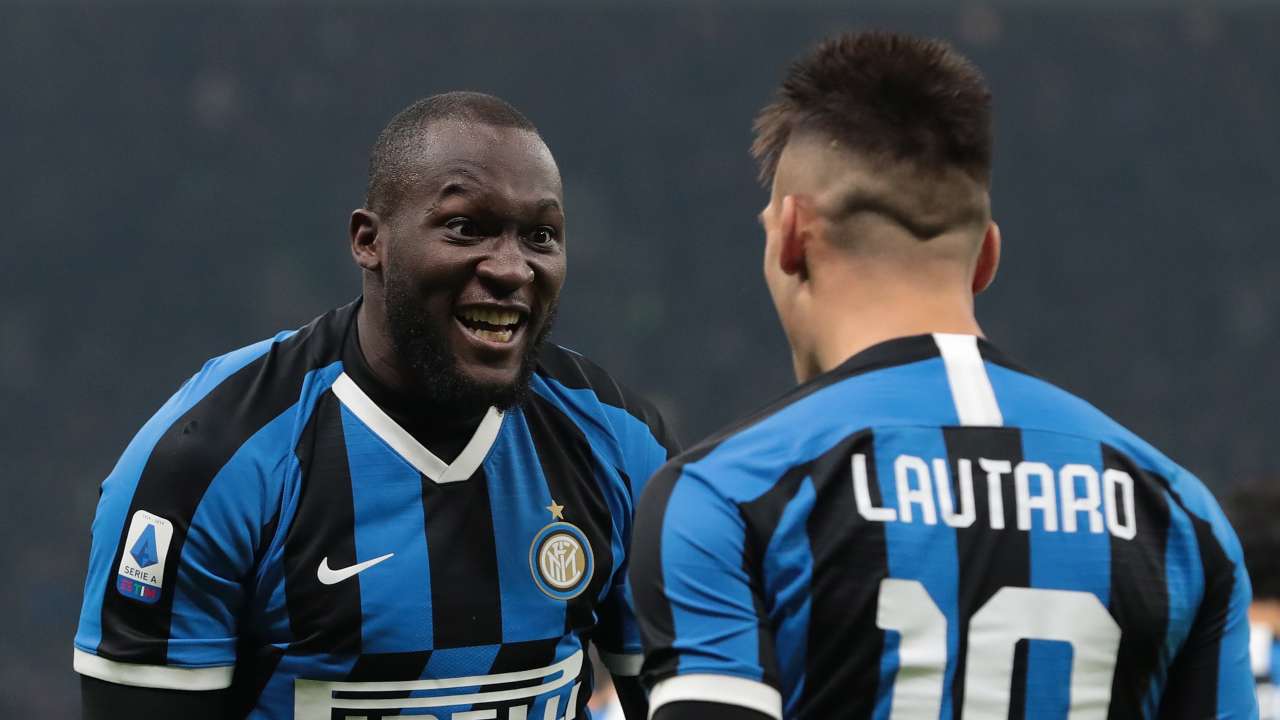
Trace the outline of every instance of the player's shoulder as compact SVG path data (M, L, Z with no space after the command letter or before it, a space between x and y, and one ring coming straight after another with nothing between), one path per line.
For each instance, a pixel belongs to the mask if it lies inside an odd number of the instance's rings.
M546 343L539 351L534 376L531 383L534 393L553 404L579 425L585 423L618 436L632 435L649 436L669 454L673 454L678 448L665 418L654 403L617 380L597 363L572 349L552 343Z
M293 408L301 408L304 397L328 387L341 371L340 359L343 334L353 315L353 304L332 310L297 329L280 332L273 336L210 359L176 391L142 428L121 461L123 465L131 456L151 466L181 467L229 460L241 443Z
M924 363L939 358L939 351L931 335L897 338L864 350L834 368L784 392L673 458L655 477L653 482L672 483L683 476L712 485L712 490L738 503L766 492L787 470L816 456L855 433L892 424L930 422L935 420L912 415L921 405L900 403L898 399L919 392L923 378L941 371Z
M1217 501L1206 484L1169 455L1088 400L1054 383L1020 368L988 364L988 373L1006 425L1024 432L1046 432L1078 437L1098 443L1103 453L1158 481L1171 500L1196 519L1207 523L1225 547L1235 545L1229 525Z

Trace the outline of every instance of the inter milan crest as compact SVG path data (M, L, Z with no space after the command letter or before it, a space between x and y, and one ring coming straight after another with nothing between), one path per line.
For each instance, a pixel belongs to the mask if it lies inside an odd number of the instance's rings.
M133 516L126 539L118 571L116 587L122 595L147 604L154 604L159 600L167 554L173 533L172 524L163 518L140 509Z
M535 583L546 595L559 600L569 600L580 594L589 583L594 569L591 548L586 536L578 527L563 520L563 507L553 500L548 509L556 520L539 531L532 542L530 552L530 568Z

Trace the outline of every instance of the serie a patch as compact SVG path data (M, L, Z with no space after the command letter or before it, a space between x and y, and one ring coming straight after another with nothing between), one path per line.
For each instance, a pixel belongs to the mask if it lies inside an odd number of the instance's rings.
M173 525L167 520L144 510L139 510L133 515L126 538L117 577L116 588L122 595L147 604L153 604L159 600L161 592L167 555L173 533Z

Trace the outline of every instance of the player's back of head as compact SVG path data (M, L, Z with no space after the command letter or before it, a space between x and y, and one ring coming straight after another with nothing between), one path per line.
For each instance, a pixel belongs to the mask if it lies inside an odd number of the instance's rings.
M979 69L943 41L882 32L841 34L824 42L792 65L773 103L764 108L756 119L754 149L763 182L774 184L774 195L795 194L812 196L818 213L834 226L833 240L851 245L883 234L859 220L883 220L917 240L928 240L963 227L979 236L988 221L992 146L991 93Z

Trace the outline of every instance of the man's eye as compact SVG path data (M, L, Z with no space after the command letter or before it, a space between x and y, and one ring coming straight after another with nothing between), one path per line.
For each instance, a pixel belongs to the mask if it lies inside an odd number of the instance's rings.
M556 232L553 228L547 227L540 227L533 230L529 235L529 239L533 244L542 246L549 245L555 242L557 238Z
M466 237L474 237L479 235L480 231L477 223L469 218L461 217L449 219L445 224L445 227L457 234Z

